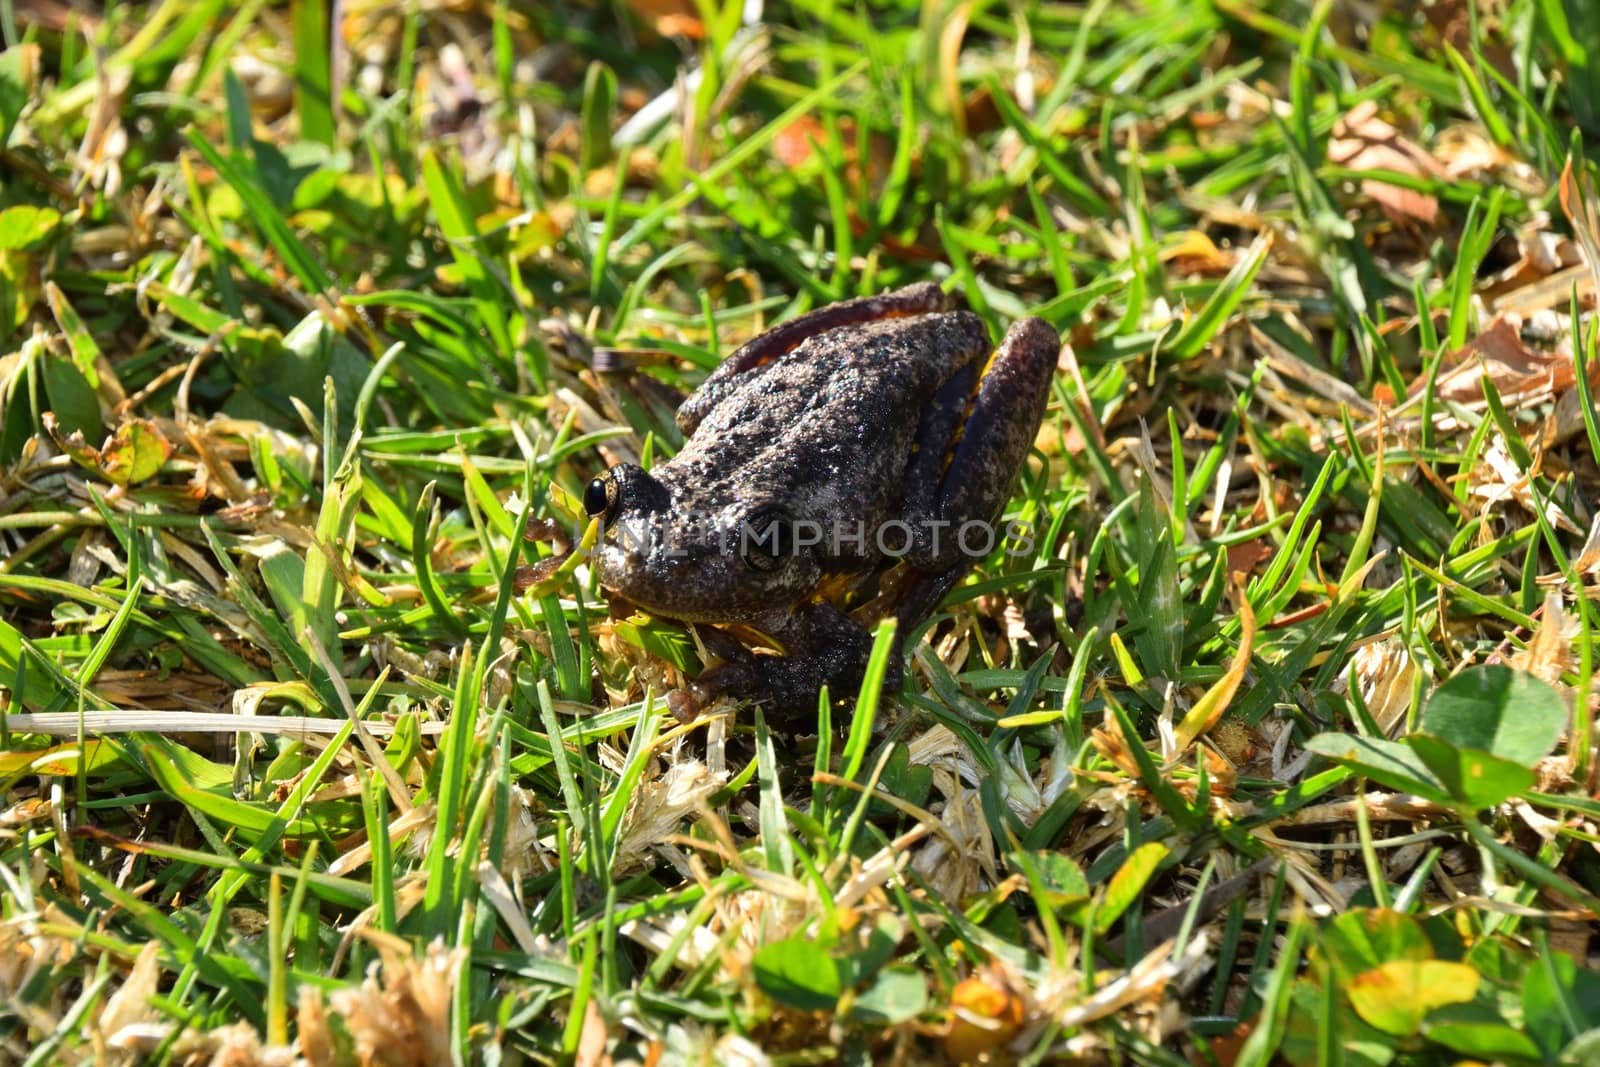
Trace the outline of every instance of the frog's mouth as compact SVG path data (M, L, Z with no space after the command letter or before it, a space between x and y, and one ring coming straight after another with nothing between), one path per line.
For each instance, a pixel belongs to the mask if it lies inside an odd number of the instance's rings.
M708 575L682 565L686 560L661 559L634 552L627 546L608 539L598 549L598 575L602 585L620 598L652 614L687 621L722 621L734 614L724 600L717 596L724 582L708 582ZM718 600L723 600L719 611Z
M689 560L678 557L643 533L627 528L607 530L605 538L597 547L596 563L600 583L617 596L652 614L681 619L700 614L696 589L700 584L692 570L684 565Z

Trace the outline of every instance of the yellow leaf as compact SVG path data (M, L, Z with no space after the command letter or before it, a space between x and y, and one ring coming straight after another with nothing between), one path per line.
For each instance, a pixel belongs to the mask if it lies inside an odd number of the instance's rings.
M108 480L116 484L125 486L146 480L158 472L171 455L172 447L153 422L143 419L129 419L119 426L100 456L102 468Z
M1477 972L1467 964L1435 960L1393 960L1356 976L1349 986L1348 995L1355 1010L1370 1025L1389 1034L1408 1036L1419 1032L1427 1014L1437 1007L1471 1001L1477 992L1479 980Z

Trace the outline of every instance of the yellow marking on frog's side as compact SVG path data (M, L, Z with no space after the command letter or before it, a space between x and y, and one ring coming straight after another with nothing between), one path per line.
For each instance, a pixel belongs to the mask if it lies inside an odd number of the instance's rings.
M856 592L863 578L861 572L838 572L824 575L818 582L809 599L814 603L820 604L825 603L842 610L848 610L850 599Z
M1001 351L997 346L990 354L969 391L961 417L947 447L940 469L941 475L947 472L953 462L955 453L964 436L965 431L974 411L982 386L996 364Z
M771 635L747 624L739 623L722 624L716 628L752 650L759 648L769 649L780 655L787 655L787 649L783 644Z

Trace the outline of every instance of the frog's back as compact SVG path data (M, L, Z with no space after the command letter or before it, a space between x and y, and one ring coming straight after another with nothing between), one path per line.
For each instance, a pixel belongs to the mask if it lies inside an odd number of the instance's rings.
M933 314L950 310L954 301L934 282L923 282L885 293L859 297L818 308L781 323L757 336L730 355L679 408L676 420L685 434L692 434L704 417L731 394L742 389L753 371L760 370L809 339L828 333L844 333L873 322Z
M853 424L867 425L872 419L892 419L916 412L955 369L971 360L975 352L988 350L987 336L980 319L969 311L952 311L909 319L885 320L819 334L757 366L745 371L736 389L726 390L692 433L689 444L712 441L719 450L739 436L739 427L761 427L765 432L794 437L834 438ZM701 397L698 390L689 403Z
M968 311L955 311L866 324L819 334L745 373L737 389L728 390L706 414L673 464L697 479L707 496L758 495L777 497L797 513L825 521L892 511L922 413L935 391L955 369L989 346L981 320Z

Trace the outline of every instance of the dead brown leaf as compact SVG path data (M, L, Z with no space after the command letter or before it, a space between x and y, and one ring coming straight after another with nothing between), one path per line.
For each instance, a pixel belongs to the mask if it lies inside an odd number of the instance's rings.
M1550 590L1546 595L1541 614L1539 627L1525 648L1514 654L1510 660L1510 666L1527 672L1553 685L1559 685L1562 674L1573 667L1571 637L1567 632L1568 622L1560 590Z
M1493 141L1478 127L1461 125L1453 127L1443 132L1435 143L1433 154L1451 178L1486 176L1517 162L1513 155Z
M1596 284L1596 293L1600 295L1600 220L1596 216L1595 206L1596 196L1588 177L1588 170L1575 171L1570 156L1560 179L1559 196L1563 211L1571 223L1577 240Z
M1354 108L1335 125L1327 153L1329 161L1356 171L1386 170L1417 177L1446 178L1445 168L1429 153L1405 137L1394 127L1379 117L1377 103L1367 100ZM1366 179L1361 184L1362 191L1376 202L1389 217L1397 221L1413 219L1429 225L1436 222L1439 204L1434 196L1376 179Z
M1509 49L1500 42L1500 34L1491 31L1498 26L1499 4L1492 0L1435 0L1430 4L1419 5L1425 18L1442 40L1464 56L1479 54L1509 81L1515 82L1517 78L1515 63ZM1472 26L1474 4L1482 30L1474 36Z
M1273 548L1267 539L1261 538L1227 546L1227 570L1230 574L1235 572L1249 574L1273 555Z
M610 1067L613 1061L607 1050L609 1036L608 1027L595 999L590 997L585 1008L584 1018L574 1059L575 1067Z
M1499 315L1490 325L1458 351L1447 356L1436 383L1436 396L1458 402L1482 401L1483 397L1482 378L1486 374L1504 399L1546 391L1557 393L1570 389L1576 382L1571 356L1562 350L1538 350L1531 348L1522 340L1519 324L1509 316ZM1426 387L1425 374L1414 381L1408 391L1414 397Z
M1572 566L1578 574L1590 575L1600 568L1600 515L1596 515L1592 522L1584 544Z
M1071 420L1062 447L1067 455L1078 455L1088 446L1080 426L1090 429L1098 447L1103 451L1107 446L1107 440L1096 413L1072 343L1066 340L1058 357L1058 369L1066 374L1075 388L1079 419Z
M309 1067L330 1067L337 1062L335 1038L329 1025L325 1004L319 991L309 983L299 986L296 1017L298 1025L297 1042L299 1051Z
M1104 728L1095 728L1090 731L1090 742L1100 755L1114 764L1123 776L1137 780L1142 773L1138 761L1133 755L1132 746L1143 743L1136 738L1130 740L1124 733L1119 722L1108 709Z
M430 944L421 959L411 955L409 944L367 931L366 936L376 943L383 961L381 968L375 963L360 986L337 989L328 999L333 1012L342 1018L360 1062L388 1067L442 1067L451 1063L449 1009L464 957L460 950L446 950L440 941Z
M650 25L654 31L664 37L679 36L700 41L705 35L705 29L694 0L628 0L628 7L641 19Z
M1550 309L1568 308L1574 286L1579 287L1580 297L1593 294L1593 277L1585 266L1583 256L1575 242L1551 229L1551 220L1546 216L1534 218L1518 232L1514 239L1516 261L1481 282L1477 292L1495 312L1520 315L1525 319Z
M85 10L82 5L65 3L58 0L21 0L14 9L21 27L37 26L41 30L59 33L75 25L79 31L94 32L100 26L102 19L92 8ZM24 45L32 48L37 49L37 45Z
M1387 737L1392 736L1400 729L1411 706L1412 691L1418 668L1402 641L1391 636L1381 641L1360 646L1352 657L1345 683L1358 690L1364 703Z
M124 982L108 1000L100 1014L95 1026L107 1044L117 1048L119 1032L155 1018L158 1012L148 1002L157 993L160 978L159 943L152 940L143 946Z

